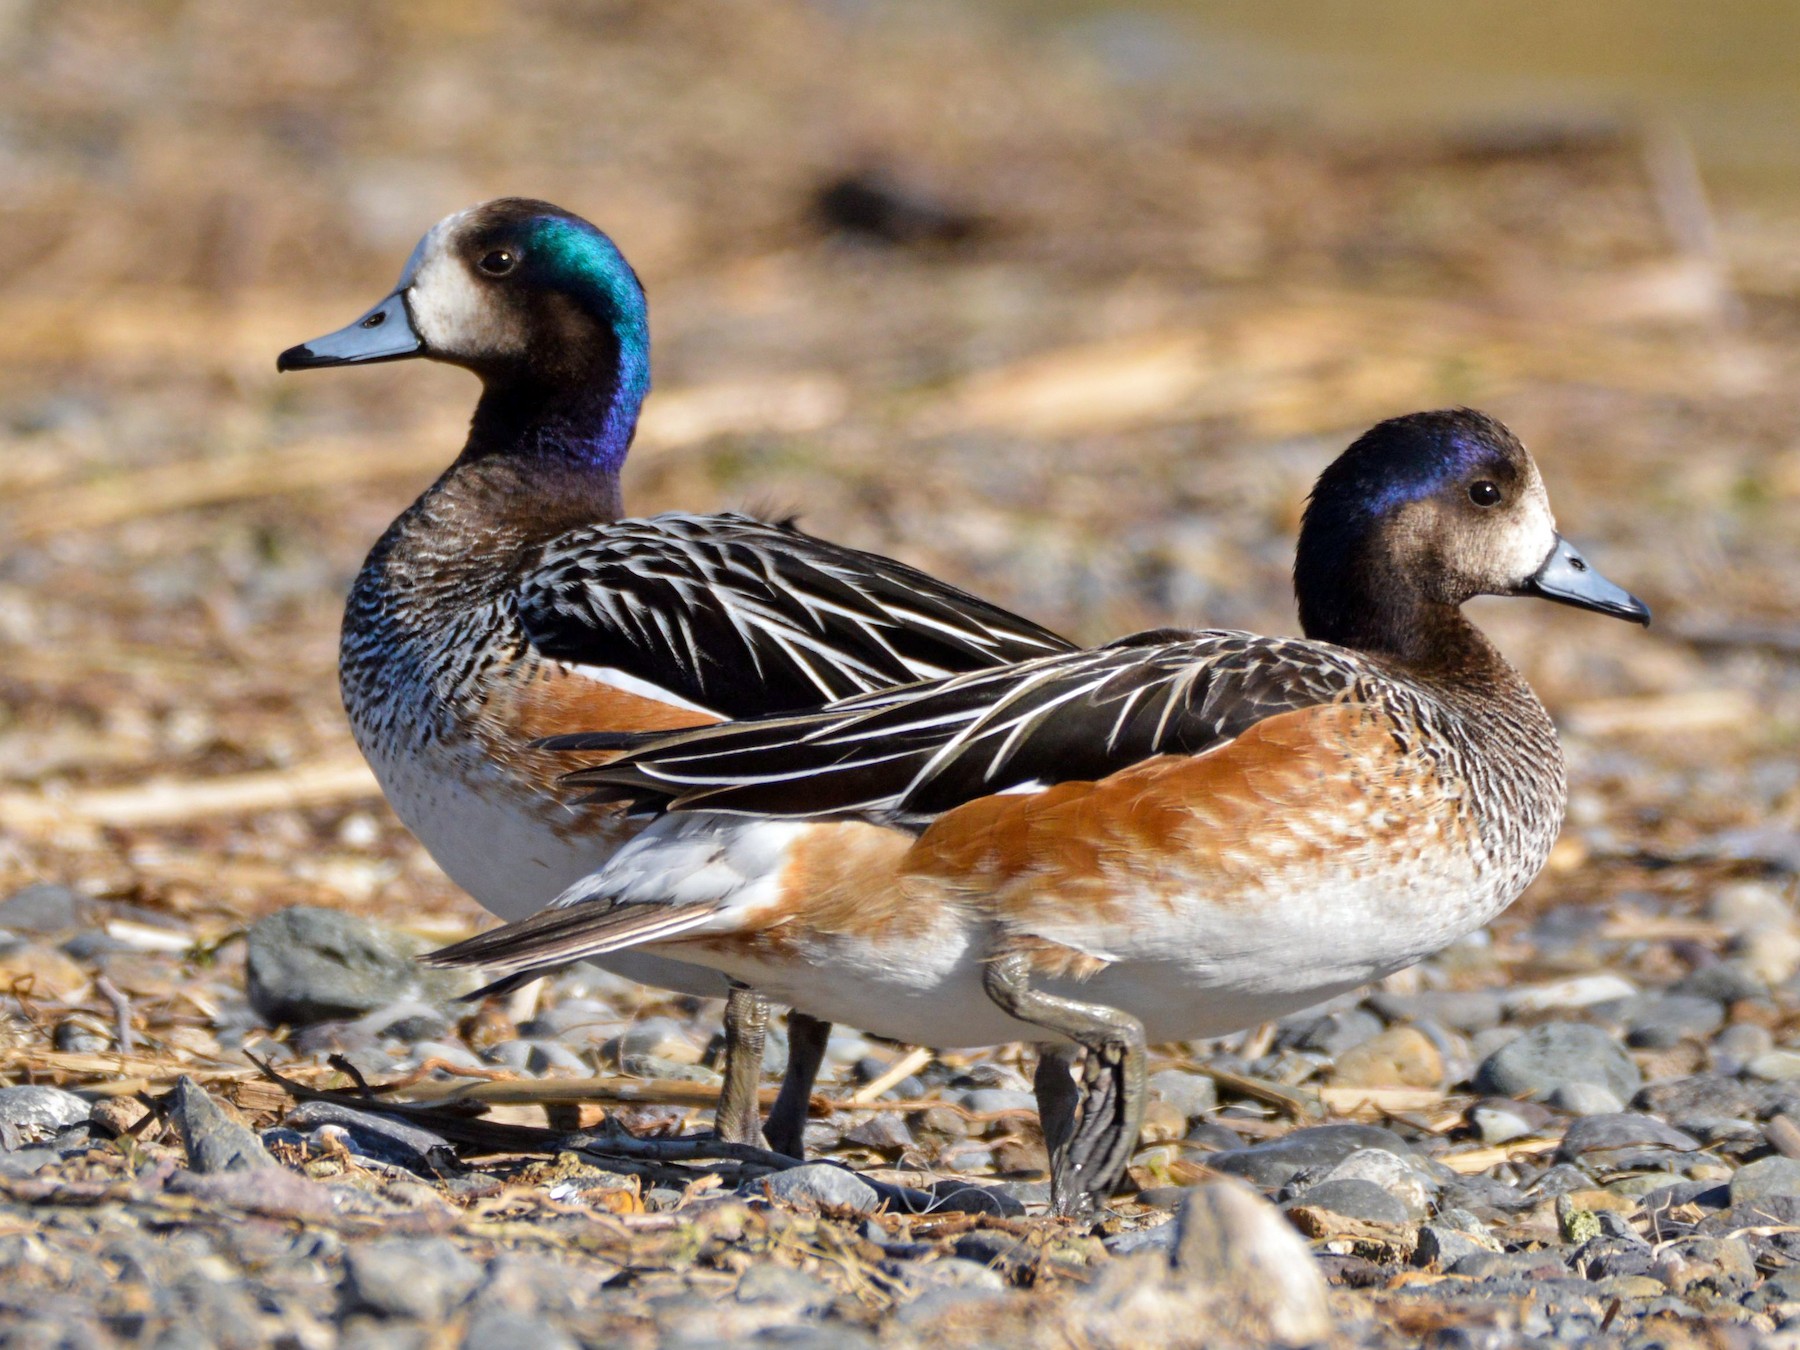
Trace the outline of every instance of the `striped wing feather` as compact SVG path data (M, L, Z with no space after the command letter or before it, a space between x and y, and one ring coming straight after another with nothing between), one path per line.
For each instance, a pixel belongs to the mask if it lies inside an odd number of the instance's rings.
M632 946L676 937L714 917L711 910L703 907L639 903L604 907L592 904L548 908L517 922L509 923L424 955L421 959L435 966L480 966L506 977L468 997L473 999L504 990L537 973Z
M870 691L1070 650L1072 645L1049 631L895 560L827 543L787 526L733 514L702 516L671 514L581 528L554 539L522 586L519 611L527 634L539 651L552 658L618 669L722 715L740 717L808 707Z
M1315 643L1209 630L1170 640L1167 632L902 689L865 695L814 711L612 741L630 748L617 762L569 775L571 782L594 785L602 795L670 809L701 809L798 818L858 815L916 827L965 802L1011 789L1096 780L1157 755L1199 753L1278 713L1350 698L1369 670L1349 652Z

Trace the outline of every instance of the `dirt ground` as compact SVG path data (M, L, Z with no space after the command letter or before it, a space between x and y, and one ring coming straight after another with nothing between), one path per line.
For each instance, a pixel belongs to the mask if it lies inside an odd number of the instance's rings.
M1471 403L1508 420L1539 457L1565 534L1656 611L1649 633L1545 606L1481 601L1476 616L1528 675L1562 726L1574 776L1570 824L1546 874L1494 928L1486 964L1435 967L1429 980L1518 983L1594 972L1527 936L1543 913L1592 906L1622 933L1618 961L1645 981L1728 943L1706 906L1722 885L1752 879L1793 900L1800 818L1800 213L1709 198L1678 135L1663 128L1506 125L1436 137L1358 135L1220 116L1181 87L1127 83L1060 30L1011 27L955 6L591 3L84 3L0 6L0 760L0 898L42 881L121 907L108 962L0 957L0 1077L106 1092L160 1090L186 1071L226 1091L255 1074L184 992L199 971L240 983L244 925L295 903L347 909L440 940L482 922L373 794L337 704L334 651L343 595L370 542L455 452L475 388L466 374L421 363L276 377L275 352L346 322L385 293L417 235L445 212L495 194L538 195L587 215L616 237L650 293L657 384L624 482L631 510L795 510L813 532L898 555L1086 640L1169 624L1295 630L1286 576L1299 509L1315 472L1371 420L1418 408ZM111 1057L55 1049L48 1028L72 1009L113 1019L105 984L133 1008L138 1053ZM891 188L913 216L846 207L845 183ZM268 1125L281 1104L251 1092L243 1104Z

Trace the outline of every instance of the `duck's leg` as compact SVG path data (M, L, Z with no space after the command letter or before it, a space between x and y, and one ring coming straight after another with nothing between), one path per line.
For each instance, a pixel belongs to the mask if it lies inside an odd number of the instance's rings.
M1075 1063L1080 1051L1078 1046L1047 1043L1040 1045L1033 1085L1039 1108L1040 1122L1053 1180L1065 1171L1067 1148L1074 1134L1080 1094L1074 1079Z
M804 1132L812 1093L833 1024L791 1009L788 1016L789 1057L782 1085L766 1124L766 1138L772 1151L798 1159L805 1158Z
M1078 1117L1071 1123L1060 1085L1050 1087L1054 1112L1061 1117L1050 1125L1062 1136L1052 1154L1052 1209L1059 1215L1081 1215L1104 1203L1124 1171L1140 1131L1145 1097L1145 1034L1141 1023L1130 1015L1105 1006L1052 995L1032 988L1029 962L1023 954L1015 953L994 958L984 969L984 987L990 998L1013 1018L1053 1031L1085 1049ZM1039 1089L1051 1081L1040 1068Z
M733 981L728 992L724 1018L725 1042L722 1091L715 1117L715 1132L722 1141L760 1146L763 1142L760 1128L759 1091L769 1010L766 1000L752 988Z

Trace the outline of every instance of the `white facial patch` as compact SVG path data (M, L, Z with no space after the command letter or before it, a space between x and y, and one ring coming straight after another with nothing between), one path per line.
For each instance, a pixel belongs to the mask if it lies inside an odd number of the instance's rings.
M429 354L456 359L491 357L517 350L521 342L517 327L452 247L469 212L464 211L445 218L424 237L402 281L413 323Z
M1514 519L1498 543L1498 552L1494 560L1498 574L1514 584L1521 584L1538 572L1557 544L1557 532L1546 489L1534 468L1522 496Z

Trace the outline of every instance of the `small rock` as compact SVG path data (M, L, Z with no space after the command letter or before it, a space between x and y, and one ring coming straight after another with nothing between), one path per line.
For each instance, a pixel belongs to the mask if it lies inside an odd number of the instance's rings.
M1457 1032L1472 1034L1493 1028L1500 1022L1503 1010L1501 994L1494 991L1432 991L1405 995L1382 992L1371 996L1369 1004L1391 1023L1432 1021Z
M1701 1237L1681 1239L1660 1248L1650 1272L1674 1293L1681 1294L1697 1283L1705 1282L1721 1292L1746 1288L1756 1283L1758 1278L1753 1254L1748 1244L1740 1237L1714 1238Z
M865 1181L847 1169L827 1163L813 1163L776 1172L752 1182L746 1188L747 1193L754 1195L766 1192L770 1198L798 1209L822 1210L847 1210L858 1213L872 1213L880 1204L879 1193Z
M1147 1085L1149 1092L1159 1099L1171 1105L1189 1121L1216 1109L1218 1100L1217 1087L1211 1076L1174 1069L1165 1069L1149 1075Z
M1368 1148L1381 1149L1404 1156L1411 1152L1404 1140L1392 1131L1377 1126L1348 1123L1301 1128L1268 1143L1241 1149L1222 1150L1206 1157L1206 1164L1216 1170L1244 1178L1268 1190L1284 1186L1305 1168L1331 1168L1358 1150Z
M184 1075L177 1080L169 1110L169 1118L179 1132L191 1171L202 1174L245 1171L280 1167L252 1130L232 1118L190 1077Z
M175 1172L166 1185L170 1192L199 1197L217 1205L265 1217L309 1223L325 1222L336 1215L332 1189L279 1166L247 1170L204 1174L191 1170Z
M1424 1217L1438 1188L1434 1179L1415 1161L1382 1149L1364 1149L1351 1154L1331 1169L1320 1183L1356 1179L1372 1182L1399 1203L1408 1219L1416 1220ZM1307 1203L1314 1203L1309 1190Z
M321 1022L359 1017L405 998L445 999L471 987L472 975L459 971L427 971L412 959L424 944L344 912L300 905L277 913L252 924L247 938L246 989L252 1008L271 1025L306 1026Z
M52 1043L57 1050L67 1053L101 1053L112 1047L113 1035L98 1019L86 1014L77 1013L61 1020L56 1024L52 1036Z
M285 1123L298 1131L311 1132L325 1126L336 1126L347 1132L353 1152L425 1175L438 1176L440 1161L448 1162L455 1156L446 1138L402 1119L351 1108L335 1102L313 1101L299 1104L285 1116Z
M1757 1202L1778 1196L1800 1196L1800 1160L1776 1155L1747 1164L1732 1175L1729 1184L1730 1201L1733 1206Z
M1597 1084L1581 1082L1565 1082L1557 1085L1549 1095L1549 1105L1560 1111L1580 1117L1615 1114L1624 1111L1624 1103L1616 1093L1609 1088Z
M496 1306L478 1308L469 1318L460 1344L463 1350L496 1350L500 1347L529 1347L533 1350L578 1350L576 1341L540 1316L527 1314Z
M1309 1018L1296 1019L1299 1025L1284 1030L1277 1040L1278 1045L1294 1049L1315 1051L1334 1057L1340 1056L1352 1048L1380 1034L1383 1028L1381 1018L1362 1008L1349 1008Z
M1410 1216L1406 1205L1375 1182L1357 1178L1320 1181L1307 1188L1288 1208L1301 1207L1326 1210L1336 1215L1382 1225L1398 1226L1407 1222Z
M742 1275L734 1294L736 1300L743 1303L776 1304L796 1315L828 1308L836 1299L835 1291L827 1284L803 1271L771 1261L762 1261L750 1266Z
M982 1262L954 1256L908 1265L907 1272L920 1291L936 1288L969 1288L1002 1292L1007 1286L1006 1278L999 1271Z
M1768 994L1768 986L1741 960L1732 959L1715 962L1695 970L1671 988L1670 993L1678 995L1696 995L1727 1005L1746 999L1762 998Z
M1435 1087L1443 1081L1445 1068L1442 1054L1429 1038L1415 1026L1396 1026L1352 1047L1339 1056L1332 1077L1337 1085L1362 1087L1381 1086Z
M1767 1082L1786 1082L1800 1077L1800 1051L1773 1049L1752 1058L1745 1064L1744 1071L1748 1076Z
M1670 993L1643 997L1626 1010L1627 1043L1635 1048L1669 1049L1687 1039L1709 1036L1724 1024L1725 1012L1719 1000L1699 995Z
M601 1053L613 1062L623 1064L628 1058L645 1057L687 1066L699 1065L703 1057L703 1047L696 1043L685 1024L673 1018L653 1017L635 1023L620 1035L604 1042Z
M53 883L40 883L24 887L0 904L0 928L16 934L50 935L74 931L85 926L94 906L71 888Z
M1740 934L1767 927L1793 925L1795 915L1781 886L1762 881L1738 881L1723 886L1708 900L1707 918L1730 934Z
M1545 1129L1553 1118L1552 1113L1540 1104L1501 1098L1490 1098L1477 1102L1468 1109L1467 1118L1487 1144L1492 1145L1531 1135Z
M1630 1101L1636 1109L1672 1120L1705 1114L1752 1117L1759 1114L1756 1091L1733 1078L1704 1074L1644 1086Z
M381 1238L348 1248L345 1260L345 1283L349 1303L383 1315L438 1322L476 1286L482 1271L445 1238Z
M1640 1072L1621 1047L1599 1029L1586 1024L1553 1022L1536 1027L1487 1056L1477 1071L1474 1084L1478 1091L1500 1096L1546 1097L1560 1084L1575 1082L1595 1084L1609 1089L1621 1100L1628 1099L1641 1083Z
M1029 1091L998 1088L978 1088L964 1091L955 1098L956 1103L971 1113L979 1115L1018 1111L1035 1113L1037 1106L1035 1095Z
M1275 1208L1240 1181L1220 1180L1197 1186L1178 1212L1172 1262L1178 1282L1202 1288L1235 1308L1246 1335L1258 1329L1268 1340L1295 1345L1325 1340L1333 1330L1325 1282L1305 1241L1285 1222Z
M1613 973L1596 973L1517 989L1503 996L1506 1010L1514 1015L1587 1007L1602 1003L1635 997L1639 991L1631 981Z
M897 1153L915 1146L915 1139L905 1119L896 1111L879 1112L844 1132L844 1140L886 1153Z
M1709 1066L1714 1074L1730 1077L1742 1073L1750 1061L1774 1048L1773 1035L1765 1028L1747 1022L1724 1027L1708 1046Z
M1463 1258L1483 1253L1497 1253L1502 1249L1497 1241L1483 1234L1473 1233L1439 1223L1422 1225L1419 1230L1418 1241L1414 1254L1414 1264L1445 1271Z
M1698 1140L1650 1116L1621 1112L1592 1115L1575 1121L1567 1130L1557 1155L1562 1162L1582 1162L1590 1166L1611 1169L1651 1169L1669 1166L1669 1152L1691 1152L1701 1148Z
M52 1138L58 1131L89 1121L93 1108L89 1102L71 1093L50 1086L23 1085L0 1088L0 1126L12 1126L21 1140L31 1142Z

